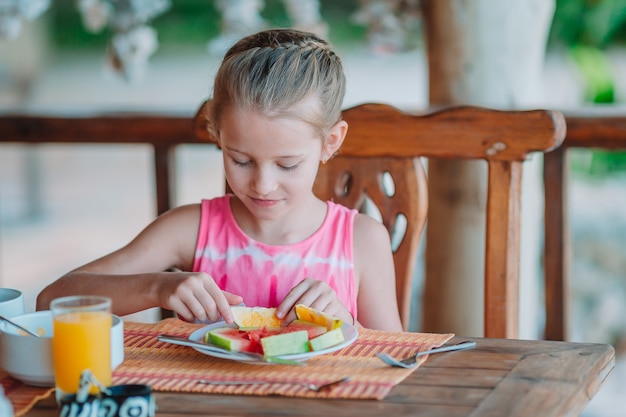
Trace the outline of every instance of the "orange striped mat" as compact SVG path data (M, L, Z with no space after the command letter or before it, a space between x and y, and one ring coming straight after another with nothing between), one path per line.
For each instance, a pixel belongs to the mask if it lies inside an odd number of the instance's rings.
M379 331L360 328L358 339L348 347L329 354L310 358L305 366L250 364L212 357L190 348L157 341L157 335L165 333L187 337L202 325L186 323L177 319L167 319L155 324L125 322L125 361L114 373L114 384L148 384L156 391L168 391L248 395L278 395L300 397L381 399L395 386L417 368L409 369L393 368L386 365L373 355L378 352L386 352L396 357L402 357L443 344L451 338L452 334L399 333ZM349 381L320 392L311 391L298 383L320 384L350 375ZM197 383L201 379L216 381L268 381L261 385L236 385L220 386ZM427 357L421 357L419 365L425 361Z
M35 387L29 386L11 377L2 370L0 370L0 382L4 391L5 396L11 401L14 411L14 415L17 417L21 416L31 409L36 402L49 396L55 389L51 387L47 388Z
M154 324L125 322L125 361L114 371L113 380L114 385L137 383L150 385L154 391L168 391L252 395L277 395L302 397L383 399L394 386L418 368L408 369L393 368L384 364L373 355L377 352L386 352L396 357L402 357L440 345L452 338L453 334L399 333L378 331L360 328L358 339L351 345L339 351L310 359L305 367L282 365L254 365L216 358L203 354L191 348L159 342L156 336L165 333L187 337L202 325L186 323L177 319L167 319ZM55 389L32 387L21 383L0 370L0 382L14 409L15 416L20 417L29 411L36 402L51 395ZM349 381L318 393L297 384L302 382L319 384L343 377L350 376ZM219 386L199 384L200 379L219 381L246 380L270 382L262 385L241 385ZM417 361L420 365L427 359L425 355Z

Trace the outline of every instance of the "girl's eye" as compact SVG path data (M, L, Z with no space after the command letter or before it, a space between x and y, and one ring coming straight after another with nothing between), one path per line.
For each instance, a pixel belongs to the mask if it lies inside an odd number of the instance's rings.
M248 167L252 166L254 162L251 160L241 161L236 159L232 159L233 162L236 166L241 167ZM277 165L281 170L286 171L290 171L295 170L298 166L300 164L288 165L281 165L279 164Z
M280 168L285 171L291 171L295 170L298 166L298 164L294 164L296 165L286 166L280 165Z
M252 161L240 161L233 159L233 161L237 166L244 167L250 166L252 163Z

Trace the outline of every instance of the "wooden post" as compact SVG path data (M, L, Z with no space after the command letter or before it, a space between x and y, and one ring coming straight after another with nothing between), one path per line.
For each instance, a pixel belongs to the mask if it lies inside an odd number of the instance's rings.
M540 79L546 42L555 5L553 1L522 0L515 2L502 2L498 0L424 0L424 6L431 106L469 104L512 109L538 106L540 102ZM486 189L486 165L480 161L455 161L429 160L429 214L426 238L426 278L423 297L424 311L421 330L437 332L446 331L467 335L484 336L483 320L485 225L484 213ZM531 213L535 224L523 228L525 234L522 238L539 239L540 213ZM527 274L534 278L520 277L523 283L538 288L536 268L530 268ZM537 301L532 301L530 311L522 312L521 317L534 317ZM539 246L537 250L528 261L531 265L539 261ZM534 164L541 163L538 157Z
M545 200L545 262L546 291L545 295L546 305L546 324L544 338L548 340L569 340L569 317L570 305L569 270L571 258L570 247L568 212L566 208L568 176L567 148L563 146L546 155L544 168Z
M156 210L158 216L169 210L175 205L174 199L176 194L176 167L175 148L168 145L162 146L154 145L154 166L155 170L156 196L157 205Z

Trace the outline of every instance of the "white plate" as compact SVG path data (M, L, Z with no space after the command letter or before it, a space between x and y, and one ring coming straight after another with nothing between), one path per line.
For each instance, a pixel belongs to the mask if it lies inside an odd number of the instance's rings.
M355 327L347 323L343 323L341 329L344 336L344 342L322 350L298 354L293 354L277 356L278 359L299 360L306 360L316 356L327 354L341 349L353 343L358 338L358 332ZM194 347L197 351L210 356L237 361L259 363L257 359L242 355L235 352L225 352L225 353L210 351ZM204 342L204 336L207 332L216 328L225 327L231 327L236 328L236 325L227 325L223 320L201 328L193 332L189 337L190 340Z

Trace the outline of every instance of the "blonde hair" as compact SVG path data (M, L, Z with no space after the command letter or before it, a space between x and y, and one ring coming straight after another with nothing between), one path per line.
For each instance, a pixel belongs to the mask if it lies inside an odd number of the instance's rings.
M210 131L219 138L220 118L225 107L233 106L239 109L257 111L268 117L286 117L298 119L308 123L314 127L321 137L325 137L328 130L341 119L341 108L345 92L345 77L341 61L326 41L313 34L290 29L273 29L260 32L241 39L228 50L215 77L212 100L208 112ZM295 107L306 100L314 100L313 112L296 111Z

